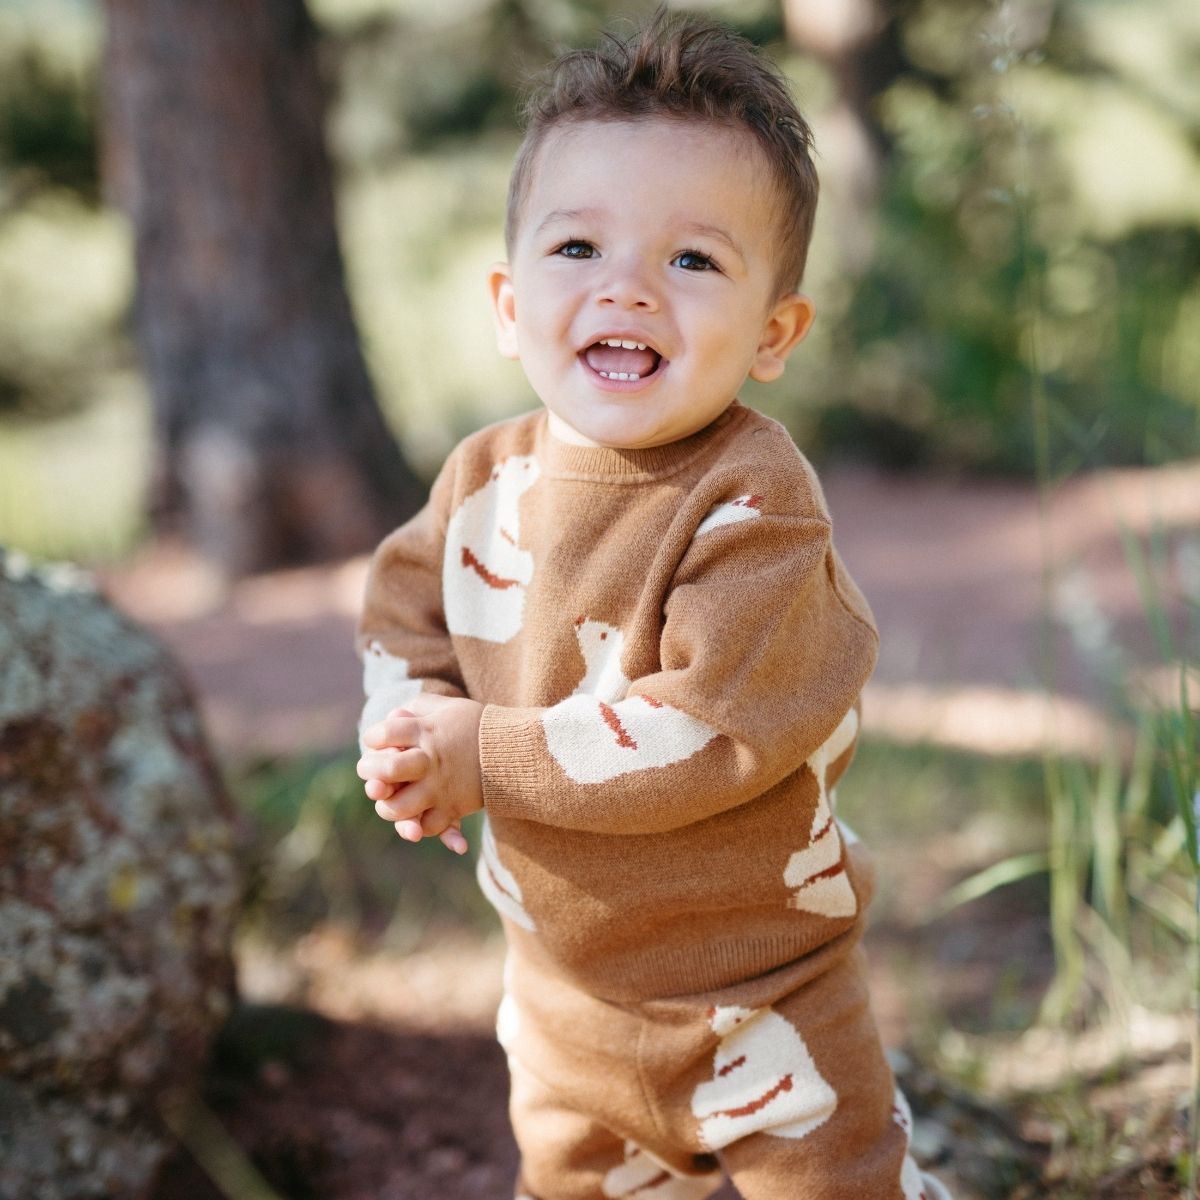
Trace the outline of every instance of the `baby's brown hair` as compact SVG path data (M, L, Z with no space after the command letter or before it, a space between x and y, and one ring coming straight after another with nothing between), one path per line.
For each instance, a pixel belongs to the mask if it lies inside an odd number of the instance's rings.
M803 276L818 194L811 129L798 111L780 71L748 41L716 22L692 16L671 16L664 7L626 40L607 32L603 43L594 49L570 51L554 61L524 104L525 132L510 180L505 239L511 258L538 151L554 128L589 121L628 121L652 118L707 122L750 132L766 158L779 196L780 259L776 278L781 294L791 291Z

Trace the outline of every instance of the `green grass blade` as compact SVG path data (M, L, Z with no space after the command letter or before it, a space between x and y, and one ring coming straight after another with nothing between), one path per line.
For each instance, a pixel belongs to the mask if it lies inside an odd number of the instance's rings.
M1050 861L1047 853L1040 851L1011 857L991 865L961 881L944 894L926 919L931 921L942 917L957 908L1003 887L1035 875L1044 873L1049 869Z

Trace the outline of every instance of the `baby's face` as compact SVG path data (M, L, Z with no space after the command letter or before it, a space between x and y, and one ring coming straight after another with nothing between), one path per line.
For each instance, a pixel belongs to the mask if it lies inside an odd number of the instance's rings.
M691 121L647 120L624 122L588 122L554 131L540 148L509 263L494 267L490 279L501 353L520 360L532 387L549 411L552 431L564 441L629 449L653 447L678 440L708 425L734 400L748 375L763 381L779 377L788 353L809 328L812 304L795 294L779 298L775 276L778 221L769 168L750 134Z

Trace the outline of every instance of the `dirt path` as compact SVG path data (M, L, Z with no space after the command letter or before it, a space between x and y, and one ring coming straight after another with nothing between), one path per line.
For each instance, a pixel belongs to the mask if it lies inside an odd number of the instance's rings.
M1108 736L1095 698L1103 693L1103 667L1117 667L1137 688L1161 686L1136 584L1120 542L1122 525L1141 538L1158 529L1165 547L1162 583L1178 623L1185 593L1200 595L1200 464L1156 472L1125 472L1077 481L1058 492L1045 525L1035 491L1026 486L891 478L864 472L832 472L825 482L840 551L875 609L882 633L882 657L866 698L867 726L890 737L1000 752L1037 753L1045 736L1042 548L1048 535L1053 557L1058 739L1085 748ZM256 1001L227 1032L205 1091L207 1109L286 1200L490 1200L508 1195L516 1154L505 1118L506 1070L489 1030L498 999L502 948L489 940L424 947L402 957L365 953L335 929L324 928L282 954L244 943L238 948L242 994ZM190 672L217 747L228 760L341 748L351 742L361 686L350 643L366 560L261 576L223 593L195 560L160 548L103 580L120 606L156 629ZM925 1002L888 959L938 959L939 1005L987 1009L987 993L1011 961L1048 962L1042 901L1025 905L1010 892L930 931L913 930L894 914L880 914L868 936L874 1002L887 1044L907 1039L906 1006ZM1060 1195L1036 1180L1047 1146L1018 1132L1009 1115L982 1108L910 1067L903 1080L915 1107L923 1152L959 1200ZM212 1128L201 1111L190 1130L189 1145L164 1178L154 1200L220 1200L221 1194L195 1162L213 1151ZM1107 1199L1177 1195L1154 1162L1114 1176ZM1186 1073L1180 1030L1166 1038L1163 1063ZM923 858L901 868L922 886L934 886ZM955 937L975 956L953 967ZM1170 1075L1164 1105L1186 1085ZM738 1200L728 1187L713 1200Z
M869 730L903 740L925 740L986 751L1037 752L1047 731L1044 554L1051 553L1057 744L1095 745L1107 736L1097 700L1113 667L1137 689L1164 685L1120 530L1142 539L1157 531L1164 548L1158 574L1177 626L1187 596L1200 597L1200 462L1157 472L1123 472L1074 481L1054 495L1046 522L1030 486L899 478L863 472L829 472L826 487L839 549L875 609L882 636L882 656L864 704ZM287 1200L488 1200L508 1194L516 1154L505 1118L506 1069L489 1031L498 996L501 951L497 943L437 946L399 957L367 953L326 928L283 955L241 944L239 969L244 996L300 1007L247 1009L227 1036L205 1091L206 1105ZM344 748L352 738L360 692L359 669L349 649L367 560L259 576L223 592L195 560L160 548L102 581L119 605L156 629L188 669L218 748L228 760ZM913 979L896 973L888 960L928 960L950 1008L983 1006L1008 961L1049 962L1042 905L1010 911L1011 893L982 909L921 932L881 912L868 935L875 1006L887 1044L905 1043ZM928 1157L959 1199L1056 1194L1037 1183L1039 1146L1016 1135L1009 1116L952 1096L918 1076L907 1079ZM220 1194L186 1153L163 1179L156 1200L217 1200ZM1105 1197L1171 1195L1152 1164L1116 1178ZM974 948L956 972L940 963L954 937ZM930 884L925 858L905 876ZM192 1150L206 1153L202 1120ZM1187 1069L1177 1047L1163 1061Z
M863 471L832 471L825 484L840 551L875 610L882 634L881 658L866 699L867 726L902 740L925 740L994 751L1037 753L1045 728L1044 687L1048 662L1042 630L1044 546L1048 544L1053 564L1054 683L1060 694L1057 736L1067 746L1094 744L1105 736L1092 702L1105 691L1104 671L1116 669L1137 687L1163 687L1136 580L1121 543L1122 527L1142 539L1156 530L1165 546L1161 585L1178 625L1184 591L1200 597L1200 462L1156 471L1109 472L1072 481L1053 495L1048 525L1041 521L1037 493L1029 485L891 477ZM257 576L224 593L199 563L165 549L104 576L104 585L120 606L156 629L191 673L215 741L226 754L239 757L341 747L350 741L359 704L359 671L350 647L366 560Z

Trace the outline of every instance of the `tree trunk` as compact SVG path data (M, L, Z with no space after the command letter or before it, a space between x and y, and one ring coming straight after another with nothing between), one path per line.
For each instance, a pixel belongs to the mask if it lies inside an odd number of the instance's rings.
M108 31L105 71L105 179L111 197L131 216L136 238L137 286L135 322L156 411L156 449L151 504L156 529L180 533L231 575L364 550L417 506L421 491L381 416L365 367L347 294L335 226L331 170L323 136L323 100L313 25L302 0L106 0Z

